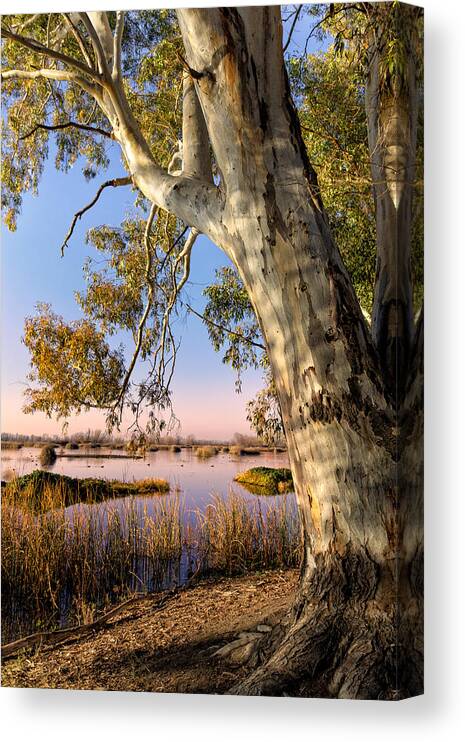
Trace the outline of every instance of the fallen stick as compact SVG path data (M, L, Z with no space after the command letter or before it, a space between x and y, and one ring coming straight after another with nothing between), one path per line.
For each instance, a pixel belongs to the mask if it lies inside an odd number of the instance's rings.
M145 598L149 597L149 593L138 593L109 611L91 623L65 629L61 629L47 632L38 632L4 645L1 648L1 654L2 660L10 658L18 653L21 649L28 649L45 644L52 645L72 639L77 639L102 628L108 623L108 621L119 613L129 605L140 601ZM174 588L166 593L151 610L158 610L165 606L167 602L176 597L190 586L197 572L183 586Z

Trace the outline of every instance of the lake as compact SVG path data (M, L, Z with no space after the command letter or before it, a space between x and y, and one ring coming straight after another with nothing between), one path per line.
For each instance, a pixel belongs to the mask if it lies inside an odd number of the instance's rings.
M107 560L106 535L102 539L94 532L97 555L89 568L87 556L84 565L90 571L84 588L81 583L81 564L77 563L70 569L66 559L57 562L53 551L42 553L43 570L55 565L47 586L35 602L30 598L35 584L30 585L31 575L23 574L24 585L18 577L12 578L3 593L2 622L3 643L43 627L64 627L82 620L73 609L76 600L98 607L118 599L118 595L142 589L152 592L184 583L197 565L202 565L203 573L216 572L228 574L266 564L293 565L295 560L292 555L299 538L296 529L296 507L294 494L254 495L233 480L239 472L258 466L280 468L289 466L287 453L264 451L259 454L236 456L224 451L207 459L198 458L192 449L184 448L178 453L165 449L147 453L144 458L130 458L124 451L104 448L70 451L56 447L58 458L53 466L41 467L39 460L41 448L25 447L18 450L3 450L1 477L6 480L42 469L76 478L88 477L129 482L149 478L162 478L170 483L170 494L154 495L131 495L93 504L82 503L66 508L62 515L69 524L86 522L105 535L112 512L119 515L124 533L135 526L132 517L136 518L139 530L134 549L127 562L117 567L114 559ZM258 518L264 527L252 534L250 523L244 530L249 547L232 533L221 535L222 524L218 526L211 544L205 541L204 515L216 496L227 501L231 494L243 501L252 519ZM163 545L148 556L144 534L150 533L150 521L157 528L166 521L159 514L171 505L173 513L179 512L182 525L182 548L173 557L164 555ZM19 536L21 558L25 559L25 543L30 545L29 556L36 553L33 541L24 540ZM68 536L78 549L80 539L77 526L74 537ZM284 535L279 513L283 513L288 530ZM15 544L15 524L6 540ZM52 513L58 520L56 535L60 532L60 513ZM47 591L54 594L53 605L46 598ZM22 561L13 559L13 569L17 569ZM118 585L119 593L112 594L114 584ZM267 527L268 513L272 524ZM124 538L117 543L124 547ZM49 533L51 520L45 533Z
M149 478L165 478L171 485L171 494L164 497L169 498L181 494L186 508L196 508L203 509L213 494L225 497L231 490L242 495L249 501L274 501L275 497L253 495L239 484L234 482L234 478L239 472L258 466L278 468L289 467L288 453L265 451L257 455L236 456L223 452L206 459L198 458L191 448L184 448L178 453L167 450L148 452L144 458L129 458L124 451L109 448L85 449L70 452L56 447L58 457L54 465L49 467L42 467L39 462L40 448L25 447L18 450L6 450L2 452L1 478L6 479L27 474L36 469L46 469L55 473L80 478L91 477L129 482Z

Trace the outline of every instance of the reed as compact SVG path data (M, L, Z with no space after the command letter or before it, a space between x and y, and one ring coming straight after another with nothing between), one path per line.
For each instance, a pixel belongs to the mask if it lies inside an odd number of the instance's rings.
M55 484L45 485L42 498L54 507L40 512L26 508L15 490L6 488L2 502L1 538L2 604L2 640L8 641L35 630L91 621L98 611L136 591L156 591L183 580L194 570L199 577L210 575L231 575L260 570L293 566L299 562L301 548L300 533L293 501L285 496L265 504L249 503L237 494L232 494L225 500L214 495L205 510L186 513L179 495L152 500L149 507L133 496L97 504L79 504L69 508L56 506L63 494Z
M206 446L200 446L195 449L195 455L199 458L204 458L204 459L212 457L218 454L218 448L214 446L208 445Z
M286 499L264 505L259 502L249 503L236 494L231 492L227 500L215 495L204 512L197 511L198 558L203 575L211 573L233 575L258 570L289 567L298 564L300 557L300 531L295 508L291 507Z
M3 639L11 632L13 623L33 627L54 626L59 622L82 622L89 613L89 606L100 608L121 596L140 589L155 590L160 589L168 569L174 564L180 564L183 545L182 534L182 511L178 497L169 502L155 500L149 511L132 496L116 504L110 502L99 505L78 505L71 510L59 509L36 515L32 510L19 508L7 498L2 501L2 625ZM50 500L56 502L58 494L48 493Z
M40 464L43 466L47 466L51 465L55 463L57 457L54 445L47 445L42 448L40 455Z

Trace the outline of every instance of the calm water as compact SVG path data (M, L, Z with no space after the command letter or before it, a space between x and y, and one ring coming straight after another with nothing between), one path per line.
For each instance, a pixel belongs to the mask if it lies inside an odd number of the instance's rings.
M256 466L279 467L289 467L287 453L264 452L258 455L233 456L228 453L221 453L208 459L198 459L191 449L184 449L179 453L163 450L147 453L146 457L138 459L127 458L122 451L107 449L94 449L94 458L90 451L72 452L72 456L60 456L62 449L56 448L58 456L55 464L47 469L52 472L78 478L91 477L124 481L133 481L149 478L164 478L171 484L171 494L164 497L171 498L180 493L187 509L198 508L202 510L211 499L212 494L223 496L227 496L231 490L250 501L273 501L275 497L252 495L239 484L233 481L237 473ZM24 447L18 450L5 450L2 455L1 470L1 479L8 479L15 475L20 476L42 468L39 463L40 449ZM139 497L140 501L150 502L151 498ZM106 453L114 458L98 458Z
M158 496L137 496L133 498L142 523L146 516L152 515L159 504L175 500L180 505L185 525L189 523L195 526L198 511L204 512L213 495L225 498L232 492L244 498L252 506L258 506L264 515L275 501L286 502L290 518L295 512L295 499L293 494L271 496L251 494L233 479L237 473L256 466L285 467L289 466L287 454L267 452L257 455L233 456L228 453L220 453L208 459L198 459L191 449L184 449L179 453L163 450L147 453L145 458L136 459L128 458L123 451L107 449L83 450L70 452L57 448L58 457L54 465L46 468L52 472L80 478L91 477L128 482L148 478L163 478L170 482L170 494ZM66 589L60 594L58 615L54 610L36 615L34 607L24 603L4 603L2 610L2 641L7 642L37 630L37 626L64 627L77 621L71 610L74 594ZM139 591L141 583L150 591L164 589L186 581L195 562L195 552L188 551L184 545L180 559L164 564L161 573L154 571L145 558L135 561L124 581L125 588ZM40 448L25 447L18 450L3 450L0 478L8 480L15 476L21 476L41 468L39 460ZM81 504L67 508L68 518L73 519L76 510L103 509L100 513L102 528L106 530L108 508L120 510L124 517L126 498L122 497L99 504Z

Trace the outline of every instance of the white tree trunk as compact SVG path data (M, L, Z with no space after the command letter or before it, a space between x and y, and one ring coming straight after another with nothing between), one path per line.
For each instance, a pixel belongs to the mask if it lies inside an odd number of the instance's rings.
M418 502L420 488L415 463L419 432L412 423L412 410L405 410L400 425L399 409L393 408L385 391L379 359L337 248L333 244L289 95L281 58L282 42L278 12L275 8L180 11L180 23L189 64L196 72L198 93L226 197L220 233L212 236L235 262L262 329L279 397L304 535L305 555L300 593L287 631L268 662L237 688L236 692L275 693L294 686L304 676L311 679L322 670L327 694L351 697L393 697L421 691L421 656L409 641L421 621L417 575L422 552L422 535L417 516L409 525L403 520ZM408 481L398 473L407 439L411 444ZM400 633L400 596L411 613ZM401 665L398 657L403 653L410 659Z
M403 386L408 369L409 356L413 333L413 311L411 269L411 241L413 210L412 206L416 173L416 153L419 98L416 61L418 56L418 37L413 19L419 8L404 6L402 11L406 64L403 79L380 79L380 68L390 51L386 49L387 38L380 27L372 30L373 39L368 55L370 61L365 92L369 147L376 215L377 261L372 323L373 338L382 358L386 381L393 389L395 384Z

